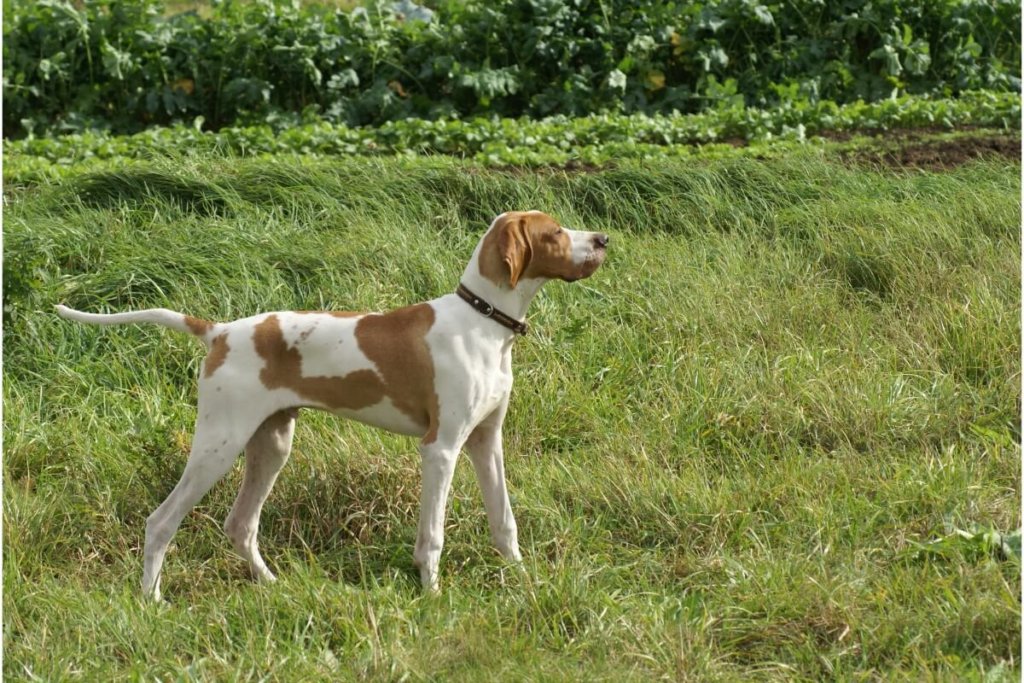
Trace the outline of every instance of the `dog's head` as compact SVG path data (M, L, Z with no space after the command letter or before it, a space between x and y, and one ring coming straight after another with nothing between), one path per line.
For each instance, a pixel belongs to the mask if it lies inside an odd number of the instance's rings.
M609 237L602 233L581 231L564 228L552 217L539 211L507 212L496 218L482 240L479 255L480 274L500 287L515 288L522 279L557 279L573 281L588 277L594 273L604 260Z

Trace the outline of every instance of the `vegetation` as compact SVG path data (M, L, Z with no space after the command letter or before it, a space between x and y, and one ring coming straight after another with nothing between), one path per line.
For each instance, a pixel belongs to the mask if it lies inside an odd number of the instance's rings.
M19 153L9 154L8 182L24 188L8 197L4 231L4 677L33 680L313 680L320 679L733 680L956 679L1017 680L1021 642L1019 538L1020 515L1020 164L989 160L942 173L903 173L845 166L825 148L805 146L777 159L626 161L595 173L488 171L451 158L224 158L205 153L125 162L98 160L35 186L18 177ZM178 480L188 449L201 351L191 339L154 327L93 328L66 323L50 313L55 301L94 311L161 305L220 320L276 309L382 309L449 293L488 219L509 207L544 207L567 223L612 233L610 260L591 281L548 285L531 312L532 333L515 345L517 381L507 427L507 464L527 567L522 574L503 564L489 545L484 511L469 467L456 471L439 596L422 595L411 559L417 512L418 464L412 441L304 410L293 455L265 509L261 539L278 584L253 585L220 529L241 476L237 469L187 518L167 559L162 607L139 603L143 520Z
M636 3L631 0L586 0L571 3L547 0L442 0L428 21L393 12L391 2L373 2L352 11L293 2L216 2L207 13L184 12L167 17L159 0L84 0L11 3L4 13L4 136L105 129L120 133L200 119L206 128L267 123L280 125L311 117L353 126L417 117L430 119L635 113L697 112L738 103L760 108L825 102L877 101L904 94L956 95L967 90L1019 91L1021 8L1015 0L980 2L898 0L762 3L757 0L710 0L706 2Z
M840 107L830 103L758 111L740 106L690 116L600 115L577 118L554 117L542 120L410 120L388 123L376 128L350 128L317 122L276 132L269 126L223 129L215 134L188 127L156 128L131 136L91 133L5 142L12 179L30 180L29 167L39 176L49 176L91 159L144 158L179 154L180 150L242 156L281 153L375 156L401 154L445 154L471 158L483 164L527 166L580 162L598 164L626 159L708 154L706 149L694 150L689 146L776 140L804 141L810 135L852 131L875 132L897 128L973 126L1020 129L1020 94L975 92L957 99L937 100L910 97L870 104L860 102Z
M210 3L92 0L49 0L4 6L3 466L3 678L11 680L1020 680L1021 670L1021 366L1020 3L915 0L636 2L625 0L441 0L427 4L224 0ZM472 469L460 464L452 491L439 595L422 594L413 561L420 469L413 441L303 410L292 457L266 505L259 537L279 582L254 585L220 529L241 479L241 463L186 519L164 566L164 604L143 603L139 591L144 520L178 481L190 446L200 345L160 327L84 327L56 318L53 303L94 311L162 306L221 321L274 309L386 309L450 293L485 226L499 211L541 207L566 223L612 234L609 260L592 280L547 286L530 311L531 334L515 344L516 385L506 426L506 463L526 566L508 567L492 548Z

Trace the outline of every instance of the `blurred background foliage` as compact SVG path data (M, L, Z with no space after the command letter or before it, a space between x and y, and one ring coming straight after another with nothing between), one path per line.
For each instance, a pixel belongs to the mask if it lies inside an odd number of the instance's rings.
M742 106L773 107L783 103L876 101L910 93L950 97L967 90L1019 91L1021 6L1011 1L972 2L918 0L761 2L754 0L639 2L628 0L441 0L421 6L408 2L261 2L165 3L154 0L46 0L5 6L3 33L4 137L101 129L120 134L183 121L211 131L229 125L269 124L278 127L319 120L356 126L409 118L577 116L590 113L689 113Z

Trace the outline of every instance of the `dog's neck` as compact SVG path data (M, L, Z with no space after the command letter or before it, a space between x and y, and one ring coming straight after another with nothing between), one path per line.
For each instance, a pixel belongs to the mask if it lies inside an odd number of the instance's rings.
M518 320L525 320L530 304L542 286L547 282L547 278L538 278L520 279L514 288L506 284L500 285L481 275L477 257L479 254L475 253L467 266L460 281L474 293L499 310Z

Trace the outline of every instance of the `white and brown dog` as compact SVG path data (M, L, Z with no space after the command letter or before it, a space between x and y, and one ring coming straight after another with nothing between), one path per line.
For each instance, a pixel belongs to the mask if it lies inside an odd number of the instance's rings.
M516 334L526 333L525 312L536 293L550 278L572 281L592 275L605 258L608 235L565 229L544 212L506 212L495 219L476 248L456 293L386 313L304 312L266 313L226 323L213 323L162 308L100 316L56 306L64 318L92 324L155 323L198 336L209 348L198 383L198 412L191 452L179 483L147 520L142 585L144 594L158 600L161 568L168 545L184 516L229 469L244 447L246 463L242 487L225 523L225 531L258 580L274 580L259 552L256 539L261 509L288 456L299 406L321 409L402 434L419 437L422 466L421 514L414 554L424 588L436 589L447 499L458 453L465 445L479 481L494 543L506 560L521 561L516 526L505 485L501 431L512 387L511 348Z

